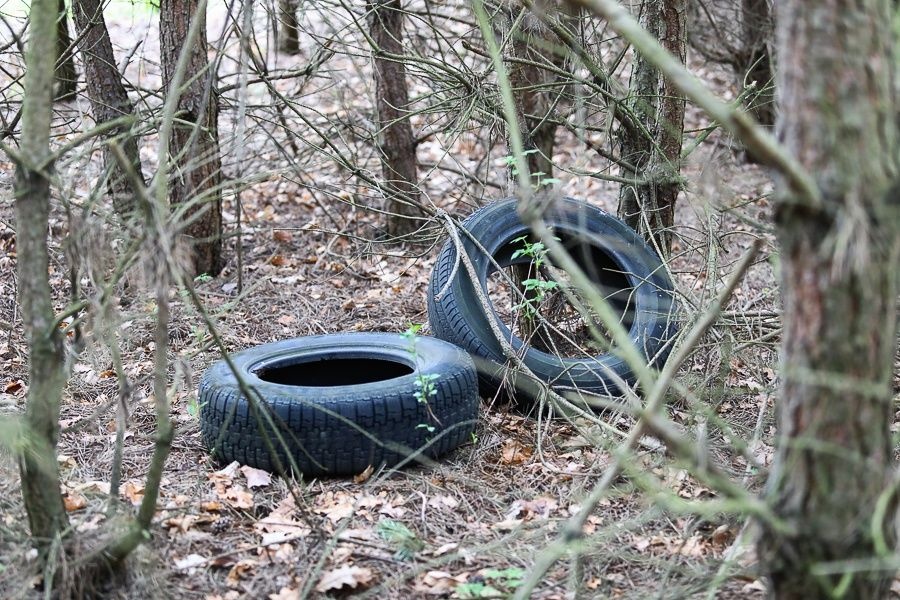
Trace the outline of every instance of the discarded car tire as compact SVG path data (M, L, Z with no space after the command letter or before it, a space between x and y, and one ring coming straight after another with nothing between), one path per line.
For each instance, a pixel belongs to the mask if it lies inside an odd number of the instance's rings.
M676 328L673 322L674 303L672 282L656 254L637 233L617 218L595 207L570 197L559 201L545 213L544 219L575 260L619 312L632 340L650 363L661 364L667 358ZM452 239L443 246L430 279L428 302L429 321L434 335L466 349L478 361L483 395L495 393L503 377L512 375L512 371L500 366L506 362L502 347L493 332L466 268L457 260L455 243ZM593 393L616 395L622 391L616 381L632 384L636 377L622 358L611 352L567 358L539 350L523 342L501 320L496 319L503 336L536 376L556 388L574 388ZM459 238L477 273L477 284L487 297L487 279L496 269L532 261L526 256L514 257L517 237L530 236L530 231L517 214L515 197L484 206L463 222ZM514 394L517 399L527 398L536 391L535 385L519 378L515 384L528 388Z
M350 333L305 337L267 344L232 354L230 360L258 401L249 401L241 390L237 377L224 359L214 364L203 375L199 390L201 435L204 442L216 459L227 462L233 461L274 472L297 471L308 476L360 474L370 466L394 466L418 452L434 459L469 440L477 418L479 403L476 374L471 358L460 348L431 337L416 337L414 342L403 335L386 333ZM424 381L427 402L420 402Z

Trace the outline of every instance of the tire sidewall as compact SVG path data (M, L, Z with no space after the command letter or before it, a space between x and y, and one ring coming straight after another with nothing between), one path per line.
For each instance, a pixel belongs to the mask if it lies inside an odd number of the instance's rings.
M664 342L673 334L672 313L674 305L671 280L655 253L638 234L618 219L596 207L571 198L564 198L543 215L548 227L579 234L607 253L620 268L634 291L635 305L634 320L629 330L629 337L647 359L664 359L667 347ZM577 387L594 391L613 392L606 383L610 379L619 378L629 384L635 379L625 360L613 353L575 359L560 358L533 348L514 335L501 319L496 321L504 337L523 358L524 363L539 377L553 385ZM494 263L500 251L516 238L531 234L530 228L522 222L516 210L517 199L509 198L485 206L463 222L460 239L473 264L481 290L487 295L487 277L497 269ZM488 351L488 358L500 364L507 362L502 347L493 332L466 270L461 265L448 291L438 302L434 297L447 283L433 278L429 298L429 310L435 314L444 313L446 302L455 302L461 317ZM459 343L457 335L441 323L437 336ZM456 249L451 239L441 253L455 255ZM486 253L471 239L480 241Z

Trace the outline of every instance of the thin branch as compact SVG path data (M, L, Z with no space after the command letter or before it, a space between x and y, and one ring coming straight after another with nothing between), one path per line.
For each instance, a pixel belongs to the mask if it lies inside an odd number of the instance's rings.
M756 123L752 117L740 108L732 106L716 97L708 88L662 47L623 6L614 0L572 0L609 21L610 26L626 39L667 77L677 89L703 109L716 121L742 141L749 152L762 163L778 171L785 179L794 196L794 201L817 211L823 210L821 192L809 172L770 134Z

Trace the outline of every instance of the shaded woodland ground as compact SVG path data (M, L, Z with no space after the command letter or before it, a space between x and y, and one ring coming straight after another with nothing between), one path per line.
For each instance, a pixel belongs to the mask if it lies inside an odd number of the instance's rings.
M627 413L604 415L609 427L528 417L487 398L477 438L434 467L378 472L361 482L332 479L299 482L297 502L284 482L250 470L212 464L200 442L196 411L196 385L201 371L219 356L191 303L173 292L170 346L173 417L178 430L163 480L154 539L135 553L126 579L109 592L111 597L260 598L283 599L348 594L389 598L506 597L540 550L553 541L611 458L610 451L635 421ZM340 331L403 331L412 323L426 323L425 298L428 276L445 233L434 223L416 243L385 245L379 194L323 155L320 133L338 141L350 164L376 170L378 159L371 146L372 81L367 50L350 46L333 56L326 40L349 21L340 4L302 12L311 39L302 39L300 56L272 52L270 13L256 13L257 57L268 66L272 87L304 108L307 121L282 108L264 85L252 84L245 99L235 93L234 34L223 5L210 6L209 43L226 49L219 67L222 107L219 123L225 177L246 183L224 191L227 266L219 277L199 279L196 287L230 351L293 336ZM702 311L755 238L764 240L763 249L720 318L681 371L678 381L697 401L674 400L669 410L673 424L696 440L697 450L754 492L760 488L772 456L773 413L780 325L771 223L771 183L730 138L716 130L690 155L683 171L687 182L676 213L676 241L669 265L686 316ZM647 436L626 466L626 474L589 519L583 560L558 562L536 591L536 598L569 598L576 587L584 598L764 597L752 545L754 531L724 512L697 513L694 502L715 498L716 492L703 486L653 438ZM59 459L70 517L78 532L96 531L106 522L106 494L117 425L113 408L118 391L109 351L87 325L84 352L75 358L63 408ZM489 127L449 130L445 116L425 113L412 117L413 129L429 136L417 147L423 196L435 206L461 218L488 200L502 197L507 178L504 139ZM117 293L115 317L123 364L135 387L124 451L122 501L138 503L153 443L152 371L154 302L136 272ZM108 208L73 226L63 206L87 197L99 173L98 156L81 155L58 167L62 183L51 219L52 281L58 309L68 304L71 284L65 256L74 235L88 270L108 271L116 260L116 229ZM25 343L15 304L16 241L12 213L12 163L0 163L0 414L21 411L26 389ZM0 597L30 597L37 594L15 462L0 454ZM107 17L118 54L131 57L124 73L150 113L158 103L159 53L153 12L114 5ZM585 199L614 213L618 184L586 175L610 168L570 132L560 132L554 158L559 193ZM56 144L90 120L82 98L57 105ZM688 65L727 100L738 96L730 75L691 54ZM140 143L145 172L154 171L155 134L151 132ZM710 123L689 105L686 127L690 139ZM276 77L323 60L312 77ZM238 287L237 201L241 203L240 289ZM8 90L4 112L14 113L14 90ZM4 65L11 74L22 66L4 57ZM249 117L242 126L237 117L242 103Z

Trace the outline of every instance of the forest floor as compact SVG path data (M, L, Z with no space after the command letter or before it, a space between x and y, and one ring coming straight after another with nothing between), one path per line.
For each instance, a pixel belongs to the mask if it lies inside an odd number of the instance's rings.
M106 593L115 598L291 599L303 597L500 598L512 593L541 550L559 539L563 526L611 462L617 439L587 423L539 420L486 398L474 440L433 466L377 471L366 479L320 479L289 482L234 465L213 464L201 442L196 411L196 385L203 370L220 357L190 302L173 292L170 342L172 415L178 430L165 471L153 538L130 559L127 577ZM274 143L260 121L239 141L234 97L227 95L220 124L226 176L247 181L241 192L241 289L238 285L235 193L225 195L228 264L221 275L196 285L229 351L296 336L345 331L404 331L412 323L427 324L426 287L443 235L436 225L424 242L397 247L378 243L383 217L370 209L381 200L327 160L293 156L286 149L306 135L295 119ZM714 133L689 158L677 214L676 254L670 265L687 324L698 316L755 238L766 244L715 326L686 362L678 380L697 402L674 398L667 409L673 424L696 439L698 448L750 490L758 491L773 452L778 337L777 254L771 234L772 184L759 167L746 163L727 137ZM648 438L627 469L644 477L621 477L587 522L580 562L569 556L555 564L533 594L537 599L604 598L765 597L765 584L757 575L752 525L725 513L699 514L686 506L718 496ZM76 533L88 541L103 536L116 432L117 380L97 322L88 319L84 352L72 356L58 451L67 508ZM127 507L140 502L155 435L152 392L154 303L137 274L117 292L115 324L125 370L134 387L124 450L121 502ZM96 155L60 165L61 186L51 221L51 281L58 310L69 303L68 239L76 235L91 252L85 268L108 273L118 244L111 219L93 218L72 226L63 207L89 195L99 169ZM16 252L11 163L0 163L0 321L12 326L0 334L0 416L22 413L27 389L27 349L16 305ZM14 459L0 453L0 598L38 597L41 577L35 573ZM343 77L310 91L286 79L279 87L322 114L371 119L365 55L336 57L329 67ZM118 8L109 28L123 56L141 42L126 72L136 89L159 88L159 59L155 17ZM559 190L615 213L616 185L582 175L595 161L574 136L561 135L554 162L572 167L557 174ZM461 135L450 144L427 140L418 148L421 164L447 164L447 157L497 183L506 179L502 143L484 147L482 137ZM450 171L429 167L421 181L428 200L460 218L502 193L496 186L480 187ZM57 104L60 140L88 114L87 100ZM728 74L694 64L693 69L724 97L735 97ZM314 51L295 57L265 52L273 68L302 68ZM215 5L208 22L212 45L226 29L225 8ZM154 170L155 135L141 141L146 173ZM609 415L608 422L625 435L635 421L625 413ZM688 129L707 126L706 117L689 108ZM265 94L251 88L249 105L265 103ZM235 65L225 59L219 72L234 74ZM414 537L392 534L400 522ZM586 438L579 429L606 440L605 445ZM747 453L763 468L752 468Z

